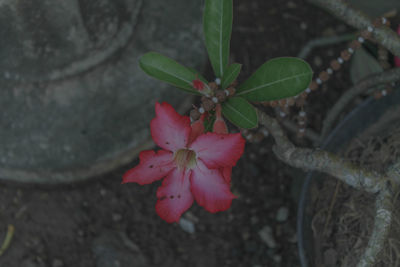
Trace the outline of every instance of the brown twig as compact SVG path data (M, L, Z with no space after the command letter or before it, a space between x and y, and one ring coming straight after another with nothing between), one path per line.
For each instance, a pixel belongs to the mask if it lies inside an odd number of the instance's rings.
M360 30L368 29L366 28L370 27L374 27L372 19L360 11L355 9L342 0L308 0L311 2L329 11L342 20L348 24ZM396 56L400 56L400 37L393 31L388 27L379 27L374 29L372 33L374 39Z
M386 240L389 233L392 219L393 210L392 199L392 195L389 189L384 188L379 194L376 199L375 206L376 204L376 213L373 231L368 243L367 247L358 264L357 267L366 267L375 266L376 260L377 262L377 257L383 248L385 240Z
M353 187L367 192L374 193L380 192L388 180L390 178L372 171L368 171L357 166L329 152L321 150L315 150L304 148L298 148L293 145L283 131L280 125L276 120L260 110L257 110L259 122L267 128L272 136L274 137L276 144L273 148L273 150L277 157L286 163L294 167L301 168L305 170L313 170L323 172L337 178L347 184Z
M363 80L354 86L344 93L341 97L330 110L327 115L323 123L323 129L322 129L320 142L325 139L331 130L337 118L344 108L357 96L365 92L369 89L377 86L377 85L389 83L394 82L400 80L400 68L396 68L377 74L371 76Z

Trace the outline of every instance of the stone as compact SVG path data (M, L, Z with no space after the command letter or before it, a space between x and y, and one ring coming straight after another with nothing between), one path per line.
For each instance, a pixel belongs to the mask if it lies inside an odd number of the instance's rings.
M102 233L95 239L92 244L92 251L95 256L96 262L96 267L145 267L149 266L147 259L141 251L139 247L122 232L112 231L106 231Z
M258 233L262 241L270 248L276 248L277 246L277 244L275 238L274 239L272 228L269 226L267 225L263 227Z
M190 220L186 219L182 217L179 221L179 225L181 228L183 230L188 233L193 234L195 233L195 224Z
M18 182L44 184L71 183L104 173L133 160L141 150L152 146L148 125L154 116L154 105L156 101L168 101L182 112L187 95L181 91L147 76L138 66L139 57L149 51L157 51L187 66L201 70L207 59L201 34L201 3L196 1L174 0L170 1L116 0L103 0L95 1L73 0L60 3L49 0L5 1L0 3L0 21L4 26L0 34L1 44L0 81L2 85L0 92L0 127L5 130L0 133L0 180Z
M279 222L284 222L288 219L289 215L289 209L286 207L280 207L277 212L276 216L276 220Z

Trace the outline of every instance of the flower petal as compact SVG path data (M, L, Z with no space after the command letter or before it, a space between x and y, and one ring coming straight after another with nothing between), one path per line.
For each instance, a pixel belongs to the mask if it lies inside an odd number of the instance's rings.
M135 167L127 171L123 176L123 182L121 183L135 182L142 185L151 183L164 177L174 168L177 167L173 161L173 153L164 150L160 150L156 152L152 150L142 151L139 155L140 163Z
M234 134L228 134L206 133L208 134L200 135L189 147L196 152L197 157L201 159L205 163L208 168L213 169L221 167L230 167L235 166L237 161L241 156L243 152L244 148L245 141L242 137L240 133Z
M221 168L220 170L223 177L226 182L226 183L230 184L231 182L232 167L224 167L226 168Z
M224 179L220 171L221 170L209 169L200 161L197 162L197 167L192 170L191 185L191 189L195 199L198 204L203 207L209 212L214 213L219 211L223 211L227 209L231 206L232 199L237 198L231 193L229 185Z
M205 114L202 114L199 119L192 123L191 126L192 130L190 136L188 144L192 143L199 135L203 134L205 129L204 124L204 122Z
M190 190L190 179L191 171L189 170L186 171L175 168L163 181L162 186L159 187L157 191L157 196L158 200L156 204L156 211L159 216L163 219L169 223L178 222L183 212L185 212L193 203L193 198L192 194Z
M186 147L189 137L191 130L190 124L190 120L188 116L182 116L176 112L170 104L164 102L161 104L157 103L155 108L156 116L151 122L151 134L156 144L162 148L174 152L179 149Z

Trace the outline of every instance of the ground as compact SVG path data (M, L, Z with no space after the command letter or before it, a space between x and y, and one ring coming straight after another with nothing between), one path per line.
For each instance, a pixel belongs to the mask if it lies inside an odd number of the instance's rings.
M169 266L235 266L299 266L296 238L296 211L297 201L295 197L299 184L293 181L300 179L304 174L281 163L270 150L274 140L267 138L257 144L247 143L244 155L233 170L232 191L238 196L228 211L215 214L208 213L195 204L183 218L195 225L195 233L183 230L181 226L164 222L156 214L154 208L156 201L155 192L160 183L144 186L133 184L121 184L122 173L136 165L137 161L112 172L83 183L69 186L45 187L0 184L0 240L3 240L8 224L15 225L15 233L9 247L0 258L0 266L15 267L48 267ZM244 64L239 81L243 80L268 59L281 56L296 56L309 40L320 37L351 32L350 28L327 13L301 0L286 1L278 0L255 0L251 1L234 1L234 20L231 50L232 56L231 61ZM327 109L349 85L348 71L344 69L321 89L310 96L306 108L309 118L309 126L317 131L321 129L321 122ZM341 44L314 50L307 59L316 73L326 67L329 59L338 55ZM268 231L272 234L274 240L268 239ZM113 259L120 259L121 266L117 264ZM205 73L210 74L210 65Z

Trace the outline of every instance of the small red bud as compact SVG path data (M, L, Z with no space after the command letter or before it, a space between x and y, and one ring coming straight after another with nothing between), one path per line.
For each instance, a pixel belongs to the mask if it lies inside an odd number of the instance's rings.
M192 81L193 85L194 88L200 91L203 90L205 85L204 84L201 80L197 79L196 79Z

